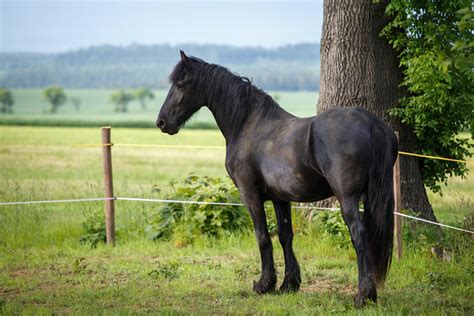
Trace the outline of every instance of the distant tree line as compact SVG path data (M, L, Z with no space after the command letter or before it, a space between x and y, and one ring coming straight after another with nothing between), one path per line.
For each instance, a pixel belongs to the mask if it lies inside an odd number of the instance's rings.
M132 101L136 100L140 103L142 110L146 110L147 101L155 99L154 93L148 87L140 87L131 92L128 92L123 89L119 89L111 94L109 100L115 107L116 112L128 112L128 104ZM43 91L43 99L49 103L50 107L47 111L47 113L56 113L58 109L68 101L72 104L77 111L79 111L82 100L77 97L68 97L63 87L56 85L47 86ZM13 113L14 95L9 89L0 86L0 113Z
M0 53L0 86L13 88L26 87L43 87L55 84L68 88L108 88L121 87L134 88L145 86L157 89L165 89L169 87L167 77L178 60L179 49L185 50L188 54L202 58L207 61L223 65L242 75L251 78L255 84L266 90L319 90L319 43L285 46L273 49L268 49L253 47L238 47L215 45L131 45L126 47L106 45L57 54L15 53Z

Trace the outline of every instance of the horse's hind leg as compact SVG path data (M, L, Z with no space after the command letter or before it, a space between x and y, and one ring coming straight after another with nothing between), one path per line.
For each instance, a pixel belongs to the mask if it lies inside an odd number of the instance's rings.
M253 290L259 294L263 294L271 292L275 289L276 281L276 275L273 258L271 239L268 230L263 201L258 195L252 193L248 194L245 190L240 189L241 198L244 204L250 213L252 219L261 257L262 271L261 277L254 285Z
M280 288L280 291L285 292L298 291L301 283L300 269L292 248L293 235L291 215L291 206L289 202L273 201L278 224L278 230L279 240L284 252L285 268L285 275L284 280Z
M376 285L373 272L373 264L369 256L366 237L366 229L361 217L358 207L359 197L344 197L340 199L342 214L344 219L349 229L352 242L356 252L358 265L358 272L359 276L358 281L358 293L354 300L356 307L361 307L365 304L367 299L376 302L377 298Z

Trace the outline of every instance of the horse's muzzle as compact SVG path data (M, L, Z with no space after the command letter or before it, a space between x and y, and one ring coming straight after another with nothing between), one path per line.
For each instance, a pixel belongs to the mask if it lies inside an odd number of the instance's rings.
M157 128L160 128L158 129L163 130L163 128L164 128L166 124L164 120L162 119L158 119L160 120L157 120L156 124Z
M178 134L179 128L170 124L166 124L165 120L161 119L159 119L156 123L156 125L161 131L170 135Z

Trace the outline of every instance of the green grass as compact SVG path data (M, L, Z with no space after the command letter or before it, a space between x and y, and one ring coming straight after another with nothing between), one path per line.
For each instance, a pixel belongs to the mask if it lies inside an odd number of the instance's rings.
M54 147L45 148L1 149L0 169L4 179L15 179L11 181L21 181L22 187L26 183L31 187L37 186L39 181L47 187L47 197L62 196L60 197L83 195L82 188L91 183L100 183L102 175L101 148ZM213 176L221 176L225 175L224 164L224 150L216 149L178 149L121 147L115 146L113 151L114 180L119 194L124 186L129 193L137 194L137 190L142 194L149 193L153 185L167 185L171 179L181 179L191 172ZM4 146L22 144L41 145L100 144L100 128L24 127L6 126L1 128L0 144ZM184 144L224 146L224 139L218 130L184 130L174 137L162 133L157 129L125 129L117 128L112 130L112 142L128 144ZM102 195L101 187L87 194ZM71 189L64 190L65 186Z
M198 238L194 244L179 249L173 241L152 242L146 239L144 231L149 217L157 208L157 204L116 201L117 245L114 249L99 245L95 250L78 242L84 231L82 223L92 212L103 211L103 202L14 206L0 206L0 314L34 314L69 313L90 314L107 313L264 314L325 314L329 313L360 314L472 314L474 310L474 260L472 239L457 232L449 232L448 237L452 239L451 260L446 261L433 257L423 234L414 238L406 235L404 258L400 261L394 260L385 288L379 291L379 304L369 306L362 311L353 309L352 299L357 283L357 270L353 248L341 248L336 240L316 229L298 230L295 239L295 251L302 269L303 282L301 292L294 294L257 296L251 290L253 280L257 280L260 266L258 251L253 234L233 235L220 239ZM101 148L44 147L21 148L0 148L0 201L9 201L94 197L102 195ZM200 175L225 176L223 149L134 148L113 146L113 167L116 196L159 197L153 189L157 186L166 192L170 179L182 179L190 172ZM0 146L27 145L64 145L99 142L100 130L96 128L59 128L2 126L0 130ZM113 143L223 145L224 140L217 130L185 130L172 137L150 129L112 128ZM466 179L453 179L444 191L444 197L429 194L437 216L442 221L459 226L465 216L473 211L474 177L471 173ZM277 270L280 282L283 274L283 257L277 239L273 238Z
M161 90L154 91L155 99L148 103L147 110L142 110L141 105L136 101L130 103L126 113L114 113L114 105L109 102L109 97L116 90L100 89L65 89L67 96L81 99L80 111L76 110L71 103L67 103L60 107L57 113L53 114L47 113L50 105L42 98L42 89L13 89L12 91L15 101L12 114L0 114L0 125L59 126L99 126L110 125L116 127L154 127L156 117L166 95L167 91ZM270 92L286 110L298 116L310 116L315 115L318 92ZM212 115L207 108L202 108L187 125L194 128L216 128Z

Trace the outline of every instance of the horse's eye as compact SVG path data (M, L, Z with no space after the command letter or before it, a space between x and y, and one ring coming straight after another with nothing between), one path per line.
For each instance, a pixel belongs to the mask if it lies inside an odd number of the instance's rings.
M184 84L182 83L177 83L177 87L178 89L182 89L184 86Z

